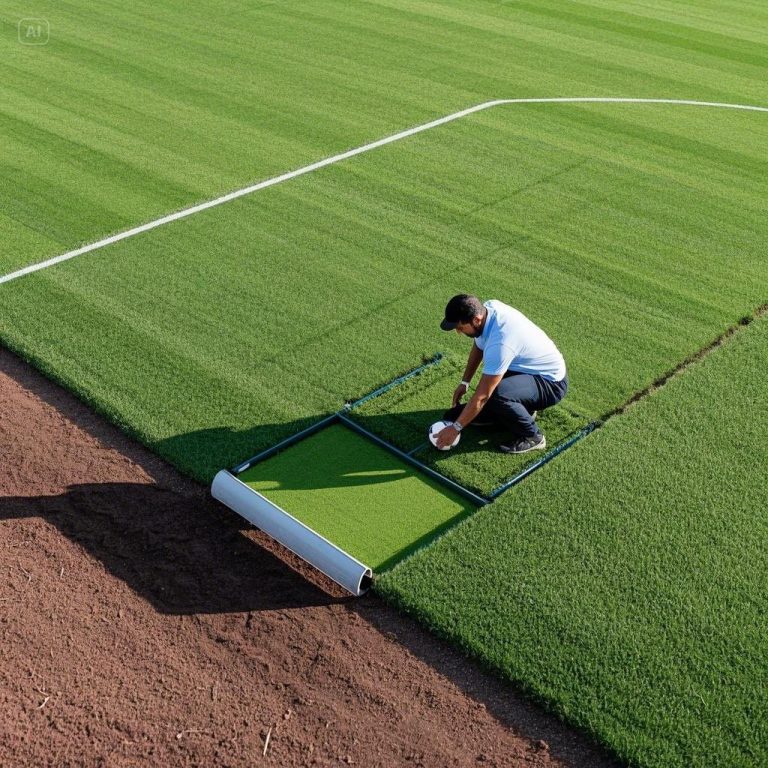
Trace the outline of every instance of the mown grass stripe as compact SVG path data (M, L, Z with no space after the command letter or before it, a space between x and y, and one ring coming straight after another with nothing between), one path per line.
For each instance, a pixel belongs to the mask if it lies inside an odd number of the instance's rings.
M653 104L689 106L763 112L768 112L768 107L718 102L654 98L596 97L559 97L555 98L536 98L502 99L485 102L397 133L308 165L162 217L52 258L25 267L0 277L0 284L6 283L151 230L279 184L364 153L484 110L497 106L517 104Z
M203 481L363 395L441 345L451 357L467 355L460 338L438 332L436 322L449 295L467 288L514 303L548 331L562 349L574 377L566 405L588 422L606 414L696 350L757 303L765 256L758 243L766 227L764 181L735 167L714 173L715 159L693 164L674 139L694 129L700 144L757 155L747 137L762 136L768 124L745 113L665 108L653 114L643 106L621 108L624 119L617 124L615 108L576 109L529 105L518 122L500 110L367 155L159 229L18 282L4 294L0 337L180 467ZM509 463L479 445L466 465L476 488L484 494L512 474ZM417 406L423 412L415 439L399 446L408 450L424 440L424 430L451 403L437 389ZM736 190L753 208L702 198L697 190L703 186ZM590 159L562 177L551 179L551 169L578 157ZM648 142L638 134L641 125L662 129ZM570 434L568 413L546 428L557 427Z

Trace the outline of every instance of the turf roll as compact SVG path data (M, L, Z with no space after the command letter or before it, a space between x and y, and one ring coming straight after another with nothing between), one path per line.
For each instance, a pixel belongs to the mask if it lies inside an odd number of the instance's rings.
M302 523L258 492L244 484L226 470L221 470L214 479L211 490L213 496L329 577L355 595L362 595L370 586L372 573L369 568Z

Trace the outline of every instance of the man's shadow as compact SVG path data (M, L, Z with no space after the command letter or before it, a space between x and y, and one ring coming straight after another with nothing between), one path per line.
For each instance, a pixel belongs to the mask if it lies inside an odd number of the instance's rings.
M60 495L39 497L0 497L0 521L34 516L43 518L101 562L111 574L127 583L133 591L145 598L160 612L174 614L244 612L327 604L339 601L341 592L334 595L312 583L285 562L284 553L272 554L246 522L201 493L186 495L153 484L132 483L76 484Z
M179 483L99 483L72 485L63 493L54 496L0 497L0 520L41 517L77 543L161 612L176 614L242 612L327 604L352 598L237 515L210 497L209 486L188 481ZM323 416L289 423L271 424L236 432L226 427L201 430L175 436L157 446L159 454L174 457L192 454L223 444L239 446L238 461L265 447L277 435L294 434ZM362 466L360 475L331 478L328 483L358 484L390 481L391 475L378 473L378 466ZM122 451L121 439L114 440L111 427L98 430L100 440ZM67 417L79 423L79 403L67 407ZM145 465L146 452L136 447L129 458ZM91 433L93 415L86 412L84 427ZM300 476L291 481L297 488L306 485Z

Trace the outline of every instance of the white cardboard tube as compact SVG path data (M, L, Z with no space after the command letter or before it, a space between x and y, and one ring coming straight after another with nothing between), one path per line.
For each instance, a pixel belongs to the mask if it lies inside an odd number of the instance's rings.
M353 594L358 596L364 594L369 587L372 579L372 570L298 520L281 508L225 470L221 470L216 474L211 487L212 496L240 515Z

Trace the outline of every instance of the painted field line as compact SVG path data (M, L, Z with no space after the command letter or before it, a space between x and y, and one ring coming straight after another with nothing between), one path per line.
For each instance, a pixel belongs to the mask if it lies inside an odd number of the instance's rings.
M503 105L556 103L565 104L593 103L616 104L656 104L716 108L760 112L768 112L768 107L727 103L690 100L654 98L592 97L555 97L551 98L524 98L491 100L405 130L378 140L327 158L314 163L165 216L41 262L36 263L0 277L0 284L9 282L25 275L30 274L134 236L292 179L312 172L347 159L484 110Z

